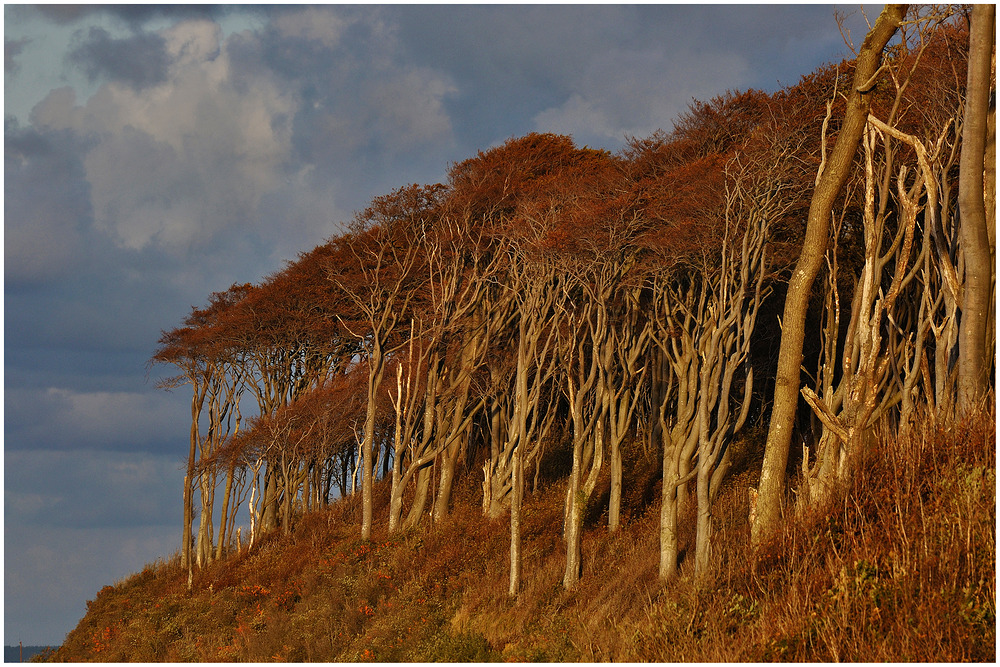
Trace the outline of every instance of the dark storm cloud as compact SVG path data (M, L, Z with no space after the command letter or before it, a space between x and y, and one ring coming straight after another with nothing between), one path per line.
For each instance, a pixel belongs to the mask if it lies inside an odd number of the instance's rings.
M88 247L82 230L91 222L90 188L81 159L89 142L70 131L41 131L33 127L22 127L14 120L5 121L5 163L4 240L6 289L16 288L26 283L46 282L71 275L79 266Z
M114 17L134 29L138 29L145 23L153 19L162 18L178 19L203 17L208 18L220 16L236 8L230 5L173 4L169 5L145 4L103 5L72 5L47 4L35 6L35 9L52 22L63 25L71 24L94 15L105 15Z
M164 38L157 33L142 33L123 38L115 38L103 28L91 27L85 36L79 35L80 43L67 56L69 62L86 73L91 82L101 80L118 81L140 89L161 83L166 80L170 58L167 52Z
M182 487L183 477L182 461L179 456L150 456L131 452L111 451L72 452L68 451L41 453L23 450L5 453L5 469L17 474L6 474L4 490L5 512L9 524L84 528L93 527L173 525L181 510L181 502L175 490ZM93 485L92 480L102 479L101 485ZM128 498L130 502L122 503L121 498Z
M19 64L17 59L23 50L25 46L30 40L26 39L10 40L5 40L5 59L4 57L5 73L8 75L16 74L19 68Z

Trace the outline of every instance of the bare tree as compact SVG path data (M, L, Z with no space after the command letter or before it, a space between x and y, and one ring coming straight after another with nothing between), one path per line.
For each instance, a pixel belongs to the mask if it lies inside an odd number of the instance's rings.
M415 242L410 232L420 230L428 210L422 193L412 187L376 201L367 214L379 223L352 245L357 261L356 281L349 283L337 267L331 266L329 276L354 303L363 314L365 329L354 333L360 340L368 363L369 375L367 394L367 409L360 446L359 464L363 466L361 539L370 540L373 518L373 476L375 472L374 447L378 398L388 357L407 342L391 343L398 325L406 315L410 303L418 291L413 279L417 274L416 268L422 254L422 246Z
M879 73L883 50L896 31L906 12L906 5L886 5L858 51L852 86L847 98L847 110L834 149L820 168L808 215L805 238L800 256L789 282L782 321L782 334L770 423L761 476L756 520L752 528L753 540L757 541L777 527L780 521L787 461L798 398L806 317L812 285L823 264L833 204L848 176L858 144L865 128L875 79Z

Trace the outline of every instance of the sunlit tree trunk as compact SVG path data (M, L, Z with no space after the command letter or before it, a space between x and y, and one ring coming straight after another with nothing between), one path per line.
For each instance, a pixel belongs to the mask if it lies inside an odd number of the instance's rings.
M984 172L990 93L991 57L994 51L995 6L991 4L973 5L969 42L968 77L963 125L958 202L961 216L961 239L965 260L965 276L960 333L960 347L958 389L958 410L960 415L967 415L982 401L988 391L988 378L994 355L994 342L988 339L993 308L994 275L985 207Z
M601 390L599 350L594 348L595 341L605 341L607 329L607 313L594 300L584 301L568 319L568 338L563 347L566 363L565 375L572 433L572 467L567 490L564 535L567 552L563 584L566 589L574 588L582 573L582 531L584 517L604 462L608 395Z
M799 393L805 322L812 285L824 261L833 204L847 178L867 120L871 93L874 89L873 77L878 73L884 48L895 33L906 12L906 5L886 5L865 39L858 53L852 86L847 98L847 110L834 148L826 162L821 165L810 206L801 254L789 281L782 320L782 333L769 429L761 475L756 520L752 528L752 539L757 542L777 528L781 518L781 507L785 486L785 473Z
M516 597L520 588L522 563L521 546L521 507L524 490L524 474L522 456L522 451L518 450L515 454L513 464L513 482L511 496L510 521L510 571L508 596Z

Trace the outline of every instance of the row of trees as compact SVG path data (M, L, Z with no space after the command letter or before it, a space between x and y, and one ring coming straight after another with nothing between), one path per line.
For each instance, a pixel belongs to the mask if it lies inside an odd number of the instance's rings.
M153 360L181 370L168 384L192 390L190 446L184 492L183 565L191 567L222 557L233 542L237 507L249 510L251 544L268 530L291 531L297 515L345 494L362 493L361 538L370 539L376 520L393 531L446 517L457 475L482 475L482 513L493 520L509 512L511 543L510 594L517 595L521 574L520 507L543 478L565 484L566 588L582 574L581 534L599 483L608 484L607 528L619 528L630 456L662 459L660 562L664 580L678 574L680 519L696 517L695 573L711 568L714 501L731 465L733 437L748 424L770 424L753 535L762 540L780 521L792 432L803 441L799 503L818 503L856 470L878 422L905 432L920 414L951 421L992 392L994 196L985 145L993 130L989 101L993 19L984 6L958 12L887 6L852 61L824 68L772 96L754 90L693 104L671 132L634 140L619 154L575 146L569 137L532 133L452 166L447 184L405 187L373 201L342 233L256 285L233 285L163 336ZM372 486L377 478L389 486L388 517L375 517Z

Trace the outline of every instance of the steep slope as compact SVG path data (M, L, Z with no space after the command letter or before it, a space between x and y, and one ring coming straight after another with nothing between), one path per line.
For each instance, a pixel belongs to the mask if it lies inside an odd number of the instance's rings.
M53 659L59 661L764 661L990 661L995 659L995 418L990 416L951 431L929 429L870 455L866 475L826 510L790 521L787 529L758 552L750 550L746 521L748 472L734 476L717 503L721 531L714 578L699 583L690 580L687 560L680 580L665 587L657 581L657 507L639 494L629 499L630 517L616 534L609 534L599 516L589 516L584 543L584 576L571 593L561 589L565 552L560 536L564 483L553 483L528 496L523 510L524 588L516 602L507 598L508 526L505 520L489 522L480 515L475 475L463 476L452 517L436 526L389 535L379 531L369 544L357 539L361 504L353 497L301 518L290 537L273 536L194 575L190 591L177 561L153 564L129 579L102 589ZM378 511L384 512L388 488L377 488Z

